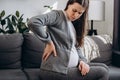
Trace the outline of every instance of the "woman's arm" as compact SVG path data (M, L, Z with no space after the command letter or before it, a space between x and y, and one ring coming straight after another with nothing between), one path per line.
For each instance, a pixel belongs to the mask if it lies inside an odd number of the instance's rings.
M39 15L31 18L30 19L28 22L28 26L31 31L41 40L46 43L51 42L51 38L48 32L46 31L45 30L45 26L51 25L55 24L57 18L57 14L56 11L52 11L46 14Z
M55 47L48 32L46 30L45 32L45 27L44 26L50 25L54 25L56 21L57 17L57 13L54 11L52 11L46 14L40 15L30 18L29 23L28 21L28 26L33 33L41 40L45 43L46 43L46 48L45 46L44 52L42 57L43 61L46 61L48 57L52 54L55 56L57 56L56 52Z
M81 61L85 61L83 62L87 63L87 59L82 55L82 51L81 51L80 47L75 48L77 49L77 51L79 58L79 62Z
M87 63L87 59L83 56L80 48L78 46L77 50L79 57L79 61L78 68L83 76L87 74L88 73L90 68L88 64Z

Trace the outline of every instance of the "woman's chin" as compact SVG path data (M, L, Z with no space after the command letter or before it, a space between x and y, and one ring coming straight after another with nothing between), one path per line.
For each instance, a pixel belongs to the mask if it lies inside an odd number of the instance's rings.
M71 19L71 21L75 21L77 19Z

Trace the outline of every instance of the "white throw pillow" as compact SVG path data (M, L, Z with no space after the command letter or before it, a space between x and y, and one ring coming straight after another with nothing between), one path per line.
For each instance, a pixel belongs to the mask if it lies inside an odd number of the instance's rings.
M101 51L105 51L111 49L112 40L110 36L111 35L103 34L103 35L99 35L89 36L85 36L84 40L84 44L82 48L81 46L81 50L83 54L83 57L84 55L89 63L92 59L93 60L97 58L101 58L105 56L100 55L102 54ZM105 55L109 54L107 53L105 54L103 55ZM109 55L111 55L110 53Z
M81 50L83 55L87 60L89 62L97 57L99 57L100 56L99 51L99 49L97 45L94 41L90 36L86 36L84 39L84 44L82 48L81 46Z

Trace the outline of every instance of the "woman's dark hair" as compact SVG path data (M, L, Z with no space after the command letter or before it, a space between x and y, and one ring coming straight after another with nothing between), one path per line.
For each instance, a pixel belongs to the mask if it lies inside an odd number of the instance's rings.
M85 31L86 27L85 29L87 18L88 10L89 4L89 0L69 0L67 3L65 10L67 10L69 5L74 3L78 3L83 7L85 8L85 11L80 18L72 22L75 28L76 32L78 45L76 46L82 46L83 45L83 41L85 33Z

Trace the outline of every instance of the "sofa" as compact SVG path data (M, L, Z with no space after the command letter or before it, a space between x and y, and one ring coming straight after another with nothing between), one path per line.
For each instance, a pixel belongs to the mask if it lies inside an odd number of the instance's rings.
M13 33L15 34L0 34L0 80L43 80L40 77L40 71L39 73L40 68L42 55L45 45L44 43L37 38L36 37L33 33L26 33L22 34L18 33ZM110 79L108 80L119 80L120 78L120 68L113 65L112 64L112 43L106 43L106 44L101 40L104 40L98 37L101 35L96 35L98 36L89 36L85 37L88 38L93 41L94 41L95 44L98 45L96 49L97 49L101 50L99 52L99 54L95 52L92 49L94 49L96 48L92 48L91 50L93 52L89 54L93 55L94 53L95 57L90 58L85 55L85 53L83 54L87 59L87 60L91 62L95 62L106 63L104 64L108 65L110 72L109 70ZM55 80L66 80L66 77L62 76L63 75L59 75L57 76L56 76ZM75 70L74 69L69 72L74 73ZM73 76L75 74L69 74L69 76ZM83 52L86 48L84 47L84 49L82 48ZM90 46L93 47L95 46ZM67 80L69 80L68 78Z

